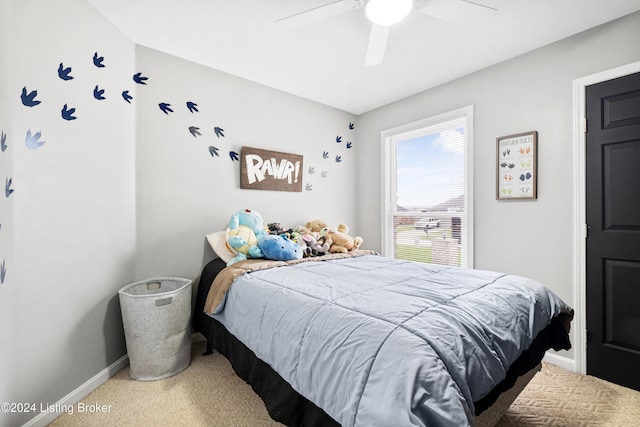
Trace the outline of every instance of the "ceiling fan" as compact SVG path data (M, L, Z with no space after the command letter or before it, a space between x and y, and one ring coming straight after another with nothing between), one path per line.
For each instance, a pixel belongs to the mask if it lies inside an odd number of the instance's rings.
M366 67L377 65L383 61L391 26L401 21L413 10L423 14L453 22L462 23L486 19L496 14L498 10L494 5L495 0L338 0L334 0L329 3L276 20L276 24L283 24L297 26L316 22L354 10L365 7L365 15L372 24L370 34L365 62Z

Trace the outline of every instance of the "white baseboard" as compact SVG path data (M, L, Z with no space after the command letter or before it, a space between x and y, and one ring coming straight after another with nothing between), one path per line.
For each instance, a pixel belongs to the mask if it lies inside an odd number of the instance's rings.
M58 412L43 412L23 425L23 427L45 427L63 413L65 407L76 405L81 400L120 371L129 365L129 360L126 354L87 381L54 404L49 406L56 408L63 408Z
M544 361L568 371L575 373L577 372L575 360L550 352L546 352L543 359Z

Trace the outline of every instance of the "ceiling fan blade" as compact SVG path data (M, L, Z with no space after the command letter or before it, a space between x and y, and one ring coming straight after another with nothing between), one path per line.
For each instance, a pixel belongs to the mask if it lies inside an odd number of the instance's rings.
M365 67L368 67L376 65L382 62L386 49L390 26L383 26L372 24L365 62Z
M418 12L447 21L457 23L468 23L490 19L496 15L498 11L494 1L488 0L423 0L416 3L415 7Z
M301 12L282 18L276 20L275 23L279 25L296 26L300 26L317 22L349 11L360 7L364 4L362 0L335 0L327 4L323 5Z

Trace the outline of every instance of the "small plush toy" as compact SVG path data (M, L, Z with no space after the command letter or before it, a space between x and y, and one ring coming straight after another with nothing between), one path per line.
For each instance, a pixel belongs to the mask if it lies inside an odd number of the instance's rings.
M346 253L349 251L355 250L359 248L363 241L362 237L358 236L354 237L348 234L348 226L341 223L335 231L327 227L322 230L320 234L325 237L330 246L329 251L331 253Z
M313 257L321 255L316 248L308 245L314 243L316 238L308 234L298 234L293 240L302 248L303 257Z
M312 234L306 234L301 236L305 243L309 253L310 253L310 256L318 256L323 255L329 252L330 246L322 237L318 236L318 238Z
M311 231L312 232L318 233L329 225L323 221L319 219L315 219L306 223L305 227Z
M281 224L277 222L272 222L267 225L268 230L269 234L278 235L282 233L284 231Z
M297 259L301 259L303 256L303 250L297 243L282 236L278 235L263 234L257 238L259 248L266 259L285 261Z
M311 234L311 230L306 227L301 225L297 225L297 226L293 228L294 233L297 235Z
M227 262L227 266L239 261L249 258L262 258L263 255L258 245L258 236L265 234L262 217L257 211L246 209L232 214L226 234L226 239L227 247L237 256Z

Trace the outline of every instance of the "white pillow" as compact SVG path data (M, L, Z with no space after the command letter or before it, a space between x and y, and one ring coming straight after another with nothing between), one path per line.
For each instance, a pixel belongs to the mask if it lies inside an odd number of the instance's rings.
M224 261L224 262L228 262L236 256L227 246L226 242L227 240L227 235L226 231L220 231L207 235L206 237L211 247L218 257Z

